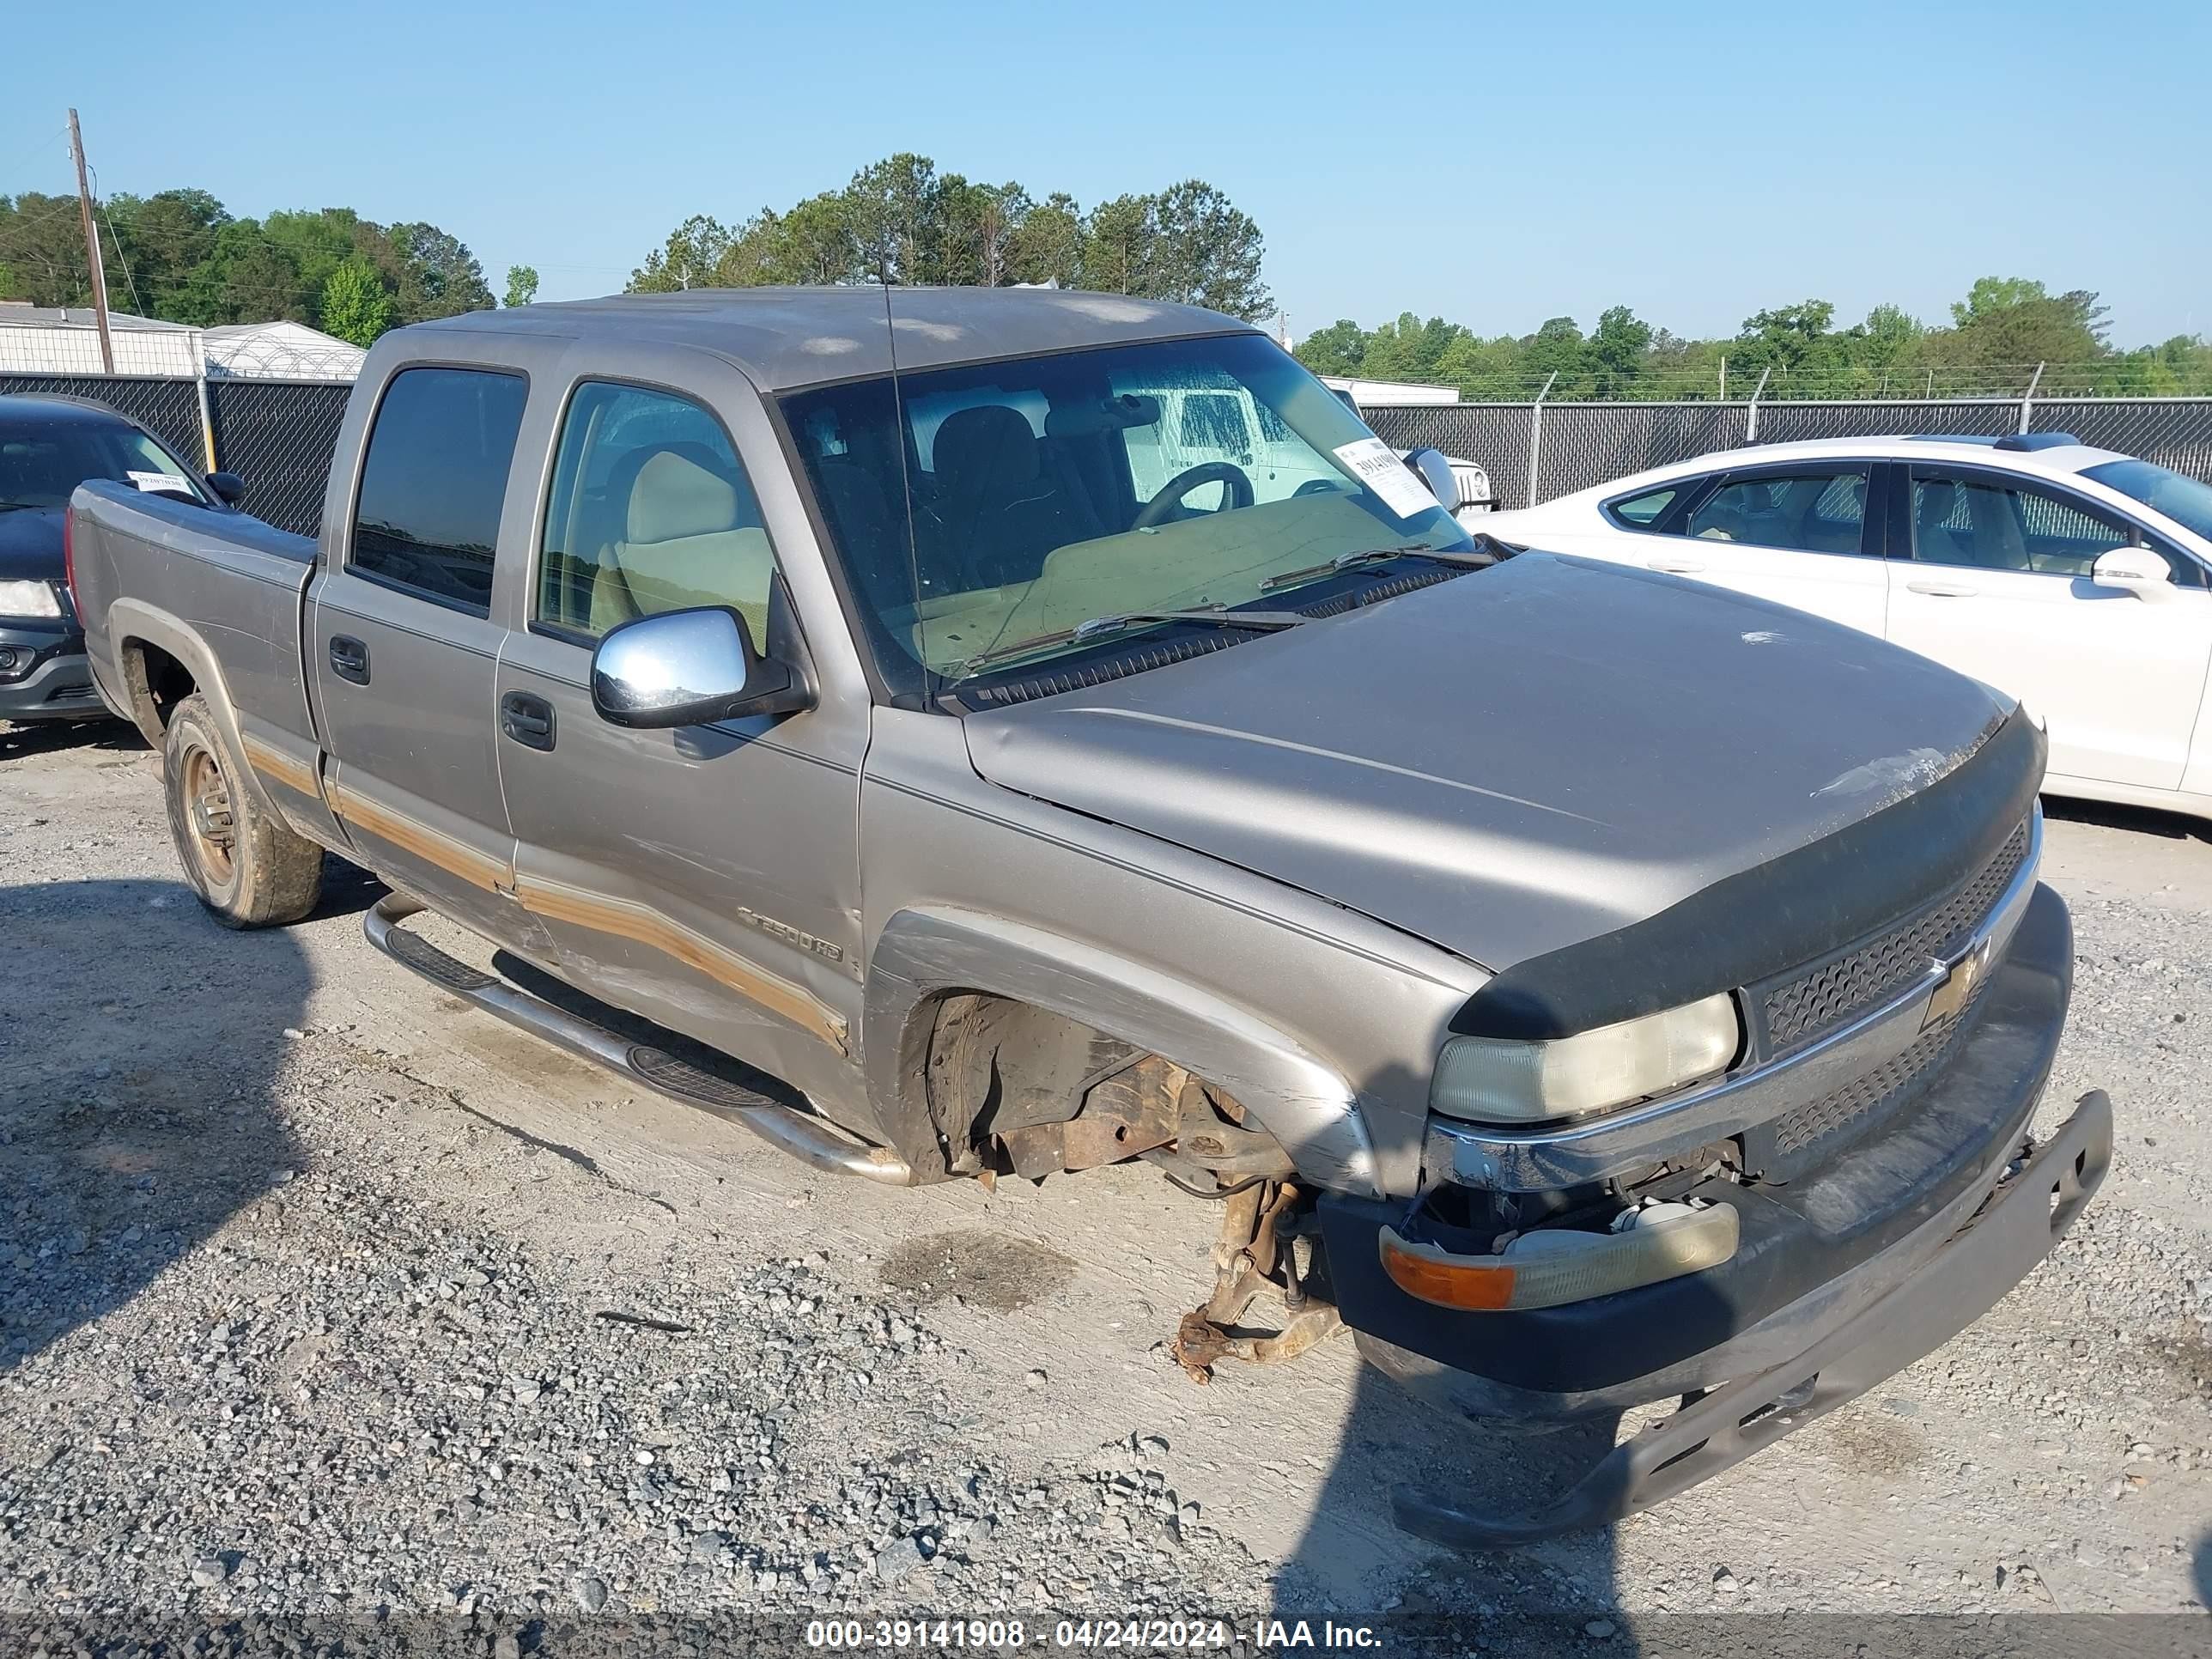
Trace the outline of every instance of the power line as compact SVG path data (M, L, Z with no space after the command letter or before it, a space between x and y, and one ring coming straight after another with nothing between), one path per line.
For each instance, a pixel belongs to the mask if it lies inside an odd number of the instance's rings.
M41 141L31 149L0 169L0 173L12 173L18 167L58 141L66 139L68 130L65 125Z
M120 237L116 234L114 226L103 204L99 209L100 216L106 221L110 235L115 244L115 254L125 276L131 295L134 313L147 315L143 301L138 290Z
M69 198L31 219L8 227L0 232L0 241L11 237L27 234L33 228L51 219L77 210L78 204L73 198Z

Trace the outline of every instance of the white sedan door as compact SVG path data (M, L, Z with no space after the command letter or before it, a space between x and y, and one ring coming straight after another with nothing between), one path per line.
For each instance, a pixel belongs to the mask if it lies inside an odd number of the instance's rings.
M1540 547L1641 566L1763 598L1880 636L1884 629L1887 580L1877 539L1869 542L1865 522L1870 463L1823 459L1739 468L1655 487L1632 497L1615 498L1597 510L1604 518L1585 533L1532 526L1529 539Z
M2053 776L2160 789L2179 788L2212 656L2212 596L2193 563L2177 568L2175 585L2153 599L2094 583L2089 572L2098 555L2136 542L2139 532L2083 499L1991 470L1917 465L1895 469L1899 489L1909 489L1911 559L1893 562L1887 628L1891 641L2014 694L2047 725Z

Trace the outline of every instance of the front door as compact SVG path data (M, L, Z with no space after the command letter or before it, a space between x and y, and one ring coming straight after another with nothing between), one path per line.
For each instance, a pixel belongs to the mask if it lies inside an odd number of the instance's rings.
M671 730L626 729L599 717L588 690L592 646L608 629L638 616L706 605L733 607L765 651L797 624L781 595L776 554L749 474L713 405L750 398L763 451L770 441L752 391L732 374L695 392L586 379L571 387L560 428L524 626L509 635L497 673L499 776L514 829L517 898L550 932L570 981L814 1091L853 1064L861 1002L857 810L867 708L830 702L799 714Z
M2099 554L2134 543L2139 532L2093 502L1997 471L1917 465L1894 469L1910 511L1893 570L1887 631L1892 641L2012 694L2046 723L2053 776L2160 789L2179 788L2212 656L2212 597L2195 565L2178 566L2175 587L2160 601L2094 583L2089 571Z
M494 552L527 388L521 376L480 369L427 365L400 369L385 386L367 443L352 520L340 543L343 556L316 587L308 642L324 742L334 759L328 787L331 808L368 863L396 884L495 939L515 942L519 919L509 897L512 842L499 785L491 715L501 629L489 619Z

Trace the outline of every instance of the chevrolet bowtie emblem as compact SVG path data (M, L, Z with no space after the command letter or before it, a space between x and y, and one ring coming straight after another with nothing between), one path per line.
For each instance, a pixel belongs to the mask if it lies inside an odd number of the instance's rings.
M1923 1031L1955 1017L1968 1003L1986 974L1991 942L1985 939L1948 965L1944 976L1931 993L1925 1008L1922 1026Z

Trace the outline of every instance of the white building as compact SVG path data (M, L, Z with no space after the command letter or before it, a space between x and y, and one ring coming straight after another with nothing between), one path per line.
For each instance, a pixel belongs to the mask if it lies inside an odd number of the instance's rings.
M203 329L112 311L109 320L117 374L170 378L255 379L349 382L356 379L365 354L362 349L296 322L281 321ZM104 372L96 320L89 307L39 307L22 301L0 301L0 374L45 374L97 376Z
M94 313L89 307L40 307L24 301L0 301L0 373L38 373L95 376L104 373L100 345ZM110 328L117 374L191 378L198 374L201 350L198 330L129 313L110 313Z
M1348 393L1357 405L1455 404L1462 400L1456 386L1387 381L1324 375L1318 377L1333 390Z

